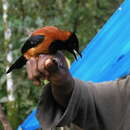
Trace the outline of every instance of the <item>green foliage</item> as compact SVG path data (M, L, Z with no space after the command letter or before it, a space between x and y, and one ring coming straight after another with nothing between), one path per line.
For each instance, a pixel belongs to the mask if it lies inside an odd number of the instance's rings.
M30 32L34 30L43 26L50 25L54 25L67 30L75 31L77 33L80 43L81 51L108 19L123 0L66 0L13 0L9 0L8 22L12 32L12 35L10 43L13 46L12 51L14 60L20 56L20 48L28 36ZM15 113L16 121L13 125L15 129L19 123L22 122L32 109L36 107L40 93L42 88L34 86L31 81L28 80L25 68L21 68L23 69L13 72L13 77L15 88L15 95L16 99L15 104ZM5 49L3 44L4 40L4 31L2 17L0 14L0 51L1 52L0 57L0 99L7 96L6 87L6 77L5 73L6 63L5 64L6 52L7 50ZM74 61L73 60L72 56L67 53L66 54L70 61ZM5 101L4 109L6 113L8 110L8 106ZM2 9L0 6L0 13L2 15ZM1 6L3 4L0 2Z

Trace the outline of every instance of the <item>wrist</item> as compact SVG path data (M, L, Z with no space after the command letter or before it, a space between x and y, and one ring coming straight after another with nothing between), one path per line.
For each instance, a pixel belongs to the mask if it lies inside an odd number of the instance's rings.
M57 85L58 84L54 85L56 84L51 84L52 88L51 87L53 97L54 97L58 104L63 105L61 106L66 106L68 103L70 97L73 91L74 87L74 79L71 77L73 76L69 77L67 78L69 79L64 79L64 82L63 80L61 85L60 83Z

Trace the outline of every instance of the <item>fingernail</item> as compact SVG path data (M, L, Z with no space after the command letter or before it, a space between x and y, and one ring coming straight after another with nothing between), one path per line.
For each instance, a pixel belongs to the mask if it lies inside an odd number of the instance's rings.
M39 55L39 58L44 58L45 56L46 55L43 54Z
M31 57L30 60L31 61L33 62L34 60L35 62L35 58L33 57Z

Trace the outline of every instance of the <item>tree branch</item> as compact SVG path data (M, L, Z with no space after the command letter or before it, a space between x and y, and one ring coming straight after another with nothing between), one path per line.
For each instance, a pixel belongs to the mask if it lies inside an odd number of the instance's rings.
M4 130L12 130L12 128L9 122L6 117L5 113L3 111L2 105L0 103L0 120L4 128Z

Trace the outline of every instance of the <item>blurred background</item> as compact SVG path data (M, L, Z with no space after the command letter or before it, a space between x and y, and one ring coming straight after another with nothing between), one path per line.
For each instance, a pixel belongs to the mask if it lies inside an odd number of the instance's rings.
M0 114L4 118L0 118L0 130L4 130L4 126L5 122L14 130L18 127L19 124L23 122L26 117L32 110L32 109L36 108L38 100L42 87L37 87L33 85L31 81L28 80L25 68L23 68L17 71L13 71L13 73L8 75L5 74L6 70L20 55L20 49L24 42L32 31L38 28L48 25L54 25L61 28L66 30L75 31L79 39L80 43L80 49L83 50L87 44L98 31L107 20L117 8L123 0L1 0L0 3L0 63ZM67 53L65 54L70 62L70 64L73 60L73 57Z

